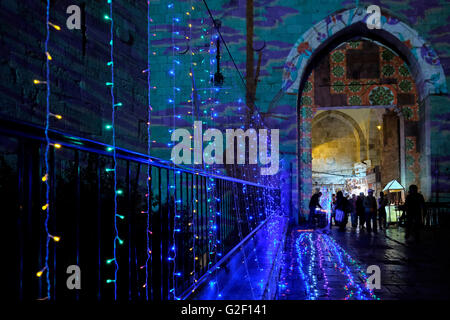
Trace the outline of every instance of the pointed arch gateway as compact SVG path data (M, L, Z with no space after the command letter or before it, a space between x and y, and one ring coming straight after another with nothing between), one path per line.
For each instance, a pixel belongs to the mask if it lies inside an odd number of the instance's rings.
M416 85L420 104L424 111L420 126L420 130L424 136L421 142L424 151L421 179L430 175L430 150L429 114L428 96L448 93L447 89L444 72L438 56L431 46L422 39L417 32L388 12L382 9L382 21L381 29L367 29L366 20L368 16L363 8L354 8L347 10L341 10L327 17L313 26L300 37L292 48L284 65L282 89L283 93L294 93L298 94L297 105L298 143L298 185L300 214L308 215L308 203L312 190L311 124L316 110L315 106L310 107L301 105L301 98L303 90L309 75L320 60L341 44L356 38L365 38L379 42L399 55L408 65ZM424 180L422 187L425 195L429 195L432 187Z

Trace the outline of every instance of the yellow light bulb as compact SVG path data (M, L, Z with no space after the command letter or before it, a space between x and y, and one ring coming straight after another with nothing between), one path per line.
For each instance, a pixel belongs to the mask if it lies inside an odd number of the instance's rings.
M48 53L50 52L46 52L46 55L48 60L52 60L52 58L50 54Z
M48 176L46 173L42 178L43 183L44 182L47 181Z
M59 144L54 144L54 147L58 149L60 149L62 146Z
M47 209L49 205L47 204L46 204L42 206L42 210L45 210L43 211L47 210Z
M43 273L47 268L48 267L44 267L44 268L37 272L36 275L37 277L41 277Z
M56 114L55 117L60 120L62 119L62 116L58 114Z
M61 29L61 27L50 22L48 22L48 24L58 31L62 30Z

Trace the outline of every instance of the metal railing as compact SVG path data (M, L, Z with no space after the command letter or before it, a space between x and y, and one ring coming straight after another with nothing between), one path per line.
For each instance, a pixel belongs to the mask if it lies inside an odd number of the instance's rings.
M449 227L450 225L450 202L427 202L425 208L424 225L428 227L442 226Z
M121 219L117 221L119 236L124 243L117 248L117 298L123 300L163 300L176 298L188 290L195 289L197 281L208 273L214 272L217 263L271 214L279 210L280 192L277 188L201 171L175 166L169 162L116 147L117 160L118 212ZM50 217L48 223L50 232L61 237L60 241L49 245L48 267L52 300L80 300L114 299L114 287L107 279L114 278L114 265L108 263L113 256L114 222L114 192L111 168L113 160L107 145L49 129L50 142L62 145L60 149L51 148L49 153ZM41 207L45 198L42 180L45 147L44 128L26 123L0 119L0 199L4 226L13 229L12 238L8 238L4 253L8 256L11 273L7 280L12 297L23 300L32 300L46 297L47 285L36 273L43 268L47 234L44 229L45 214ZM68 276L66 270L69 265L78 265L81 270L81 290L68 290L66 283ZM151 201L151 211L147 225L147 196ZM147 259L148 248L152 259ZM148 195L147 180L151 187ZM150 233L150 245L146 242Z

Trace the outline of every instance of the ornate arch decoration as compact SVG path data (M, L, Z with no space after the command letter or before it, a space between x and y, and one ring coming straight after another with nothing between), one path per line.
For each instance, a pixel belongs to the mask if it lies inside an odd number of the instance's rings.
M381 29L368 29L366 23L368 15L363 8L354 8L337 12L327 17L313 26L298 39L288 55L283 71L282 86L282 91L286 93L301 93L305 81L313 67L313 62L322 57L342 43L358 37L363 37L378 41L396 52L408 65L415 80L418 92L421 100L432 94L444 94L448 93L444 72L438 56L432 47L421 38L417 32L384 10L382 12Z
M355 137L359 144L359 153L361 162L367 158L367 141L363 132L358 123L350 116L340 111L334 110L329 110L318 114L314 117L312 122L312 126L317 123L324 119L329 117L338 119L342 121L351 127L352 127L355 135Z

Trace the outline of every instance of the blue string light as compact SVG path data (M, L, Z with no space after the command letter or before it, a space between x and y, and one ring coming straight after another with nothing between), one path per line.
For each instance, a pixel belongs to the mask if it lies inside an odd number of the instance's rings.
M114 279L109 279L105 281L108 283L114 283L114 299L117 300L117 277L119 266L117 256L117 243L122 244L124 243L119 237L117 221L118 214L117 209L118 205L117 196L124 191L117 189L117 158L115 124L115 115L116 107L122 106L122 103L115 103L114 86L114 31L113 8L112 0L108 0L109 8L109 16L105 14L104 18L110 22L110 59L107 64L111 69L111 82L107 82L106 86L110 87L111 105L112 112L111 113L111 120L112 140L113 162L113 169L112 169L114 181L114 230L113 253L113 259L108 259L107 264L114 262Z
M50 14L50 0L47 0L46 13L46 38L45 43L46 65L46 113L45 136L46 141L45 154L45 173L46 203L45 207L46 215L45 221L46 241L45 266L46 273L47 291L47 295L48 299L51 299L51 292L50 275L48 262L49 256L49 250L50 234L48 228L48 224L50 212L49 195L49 161L48 157L49 155L50 141L48 133L50 117L50 76L49 63L50 61L48 51L48 45L50 38L49 20Z
M45 203L41 208L46 214L44 225L46 236L46 245L44 263L44 267L36 273L36 276L40 278L45 271L46 274L47 296L39 300L51 299L51 292L50 271L48 262L49 258L49 249L50 239L56 242L60 241L60 237L50 234L48 226L50 215L50 188L49 155L50 145L58 149L62 146L57 143L52 143L49 137L50 117L53 117L57 119L62 119L62 115L55 114L50 112L50 97L51 93L50 80L50 62L52 58L48 50L48 48L50 37L50 26L51 26L58 31L62 29L60 27L50 22L50 0L48 0L46 7L46 35L44 48L46 59L46 81L33 80L33 84L46 84L46 101L45 132L44 130L45 138L45 149L44 156L45 160L44 174L41 181L45 183ZM56 265L56 259L52 262Z
M336 243L336 241L329 236L324 234L323 238L327 242L328 246L338 258L339 263L337 266L341 272L347 277L348 281L346 288L349 292L346 298L347 299L351 298L356 292L357 298L361 300L379 300L372 290L364 285L358 284L355 280L352 274L349 269L349 266L355 267L360 276L363 280L364 284L367 283L368 276L363 270L362 266L345 251L341 246ZM347 264L344 262L347 261Z
M176 266L176 232L180 232L181 230L177 228L177 202L176 195L177 197L176 186L176 176L180 171L175 172L175 166L172 161L173 177L173 197L173 221L172 242L173 240L172 246L169 250L168 255L169 256L168 260L172 262L172 288L169 292L174 300L179 299L176 295L176 279L177 275ZM172 104L173 114L173 132L176 128L176 95L177 91L176 84L176 73L175 69L176 67L175 50L179 50L175 45L175 40L174 35L176 34L175 27L175 22L178 23L180 19L172 16L171 44L172 42L172 68L169 72L173 79L173 85L172 96L168 102ZM167 8L171 9L173 8L173 4L169 4ZM168 194L168 203L170 200L170 194ZM171 298L169 294L169 299Z
M115 300L117 300L117 276L119 265L117 259L117 248L116 241L119 240L118 234L117 221L117 167L116 146L115 123L115 107L114 84L114 57L113 53L114 47L114 40L113 29L114 25L113 16L113 7L112 0L109 0L110 8L111 21L110 28L110 55L112 63L111 68L111 80L112 84L110 88L111 95L112 109L112 133L113 147L114 175L114 228L115 232L114 245L114 261L115 265L114 278L114 290Z
M148 100L147 113L148 111L147 127L147 153L149 157L149 162L150 162L151 150L151 113L152 109L151 104L151 81L150 58L151 45L150 36L150 24L151 20L150 15L150 0L148 0L147 3L147 71ZM146 242L147 248L146 252L147 256L145 268L145 280L146 300L150 299L149 298L148 286L149 266L149 260L152 266L152 252L150 244L150 236L152 231L150 225L151 203L151 168L149 163L147 166L147 217L146 238ZM151 296L153 296L153 287L151 290ZM151 268L149 272L152 272Z
M295 244L297 259L299 266L298 270L304 283L308 300L315 300L319 298L317 270L321 274L320 278L323 279L323 287L326 291L326 296L329 297L330 290L327 276L324 269L324 251L328 259L328 264L333 265L335 269L345 277L346 281L344 288L347 294L344 298L346 300L353 298L360 300L380 299L374 295L373 291L362 284L354 276L351 268L355 268L359 274L364 283L367 281L367 276L360 265L340 246L328 235L317 234L310 232L302 232L297 239ZM312 240L315 235L315 241Z
M192 291L195 291L197 282L196 265L197 258L196 253L196 240L197 236L196 232L196 228L197 218L196 220L197 212L197 208L196 204L198 200L197 201L196 194L196 185L194 182L194 177L197 177L197 183L198 181L198 176L193 174L192 179L193 179L192 184L193 188L191 189L192 195L192 218L191 227L193 237L192 242L192 246L189 251L192 251L193 259L193 271L191 272L193 284L194 286ZM189 77L191 78L191 82L192 88L189 102L191 103L191 118L193 124L196 120L196 114L195 110L197 98L194 96L197 94L193 66L192 57L194 54L190 45L188 46L191 48L190 61L190 70ZM192 30L191 17L190 15L188 20L189 34L189 45L192 35ZM192 1L190 1L191 7L192 5Z

